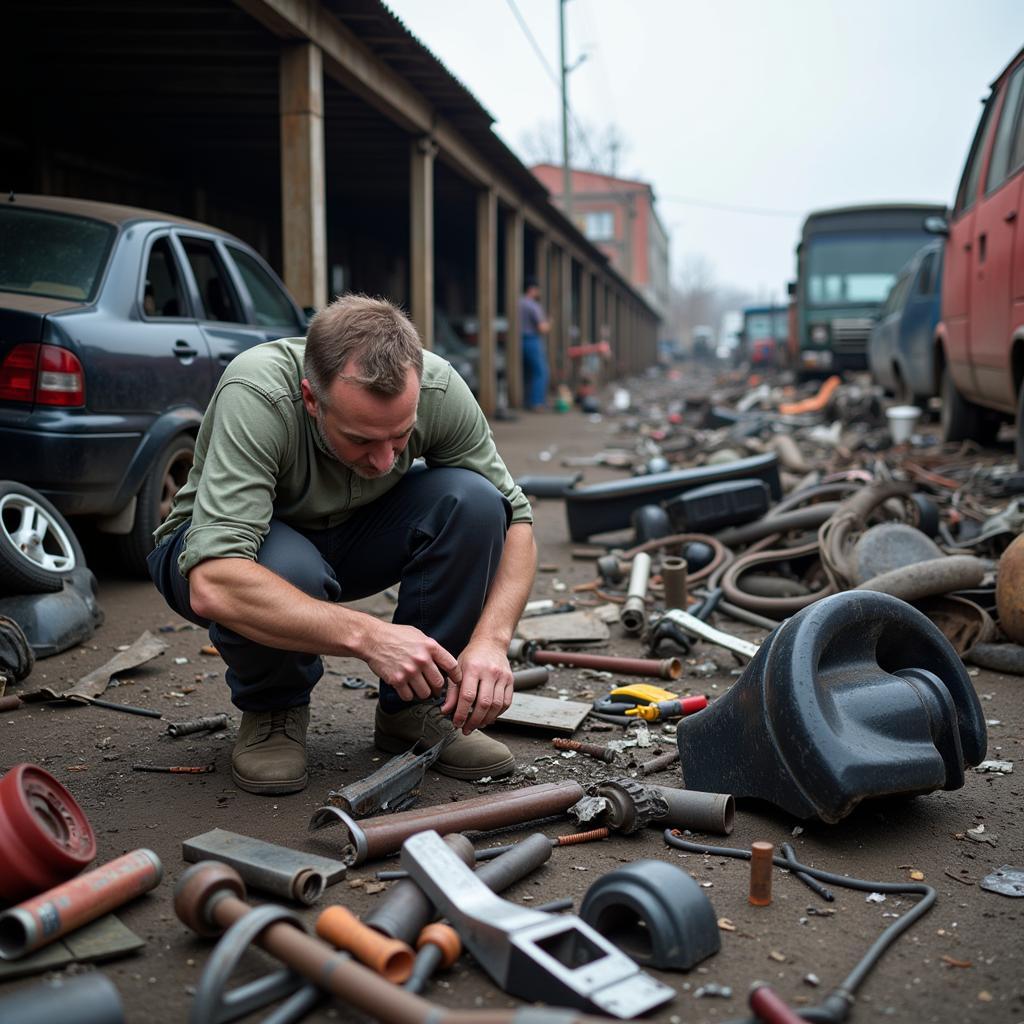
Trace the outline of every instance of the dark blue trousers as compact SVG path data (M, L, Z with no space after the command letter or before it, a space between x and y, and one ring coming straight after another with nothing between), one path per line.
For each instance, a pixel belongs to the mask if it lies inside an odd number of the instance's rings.
M317 600L354 601L400 583L393 622L417 627L457 657L466 645L478 621L502 554L512 507L487 479L464 468L413 468L390 492L359 510L341 526L317 531L301 531L275 519L258 553L257 562ZM209 637L227 664L226 677L235 706L244 711L274 710L307 704L312 688L324 674L319 652L300 653L267 647L192 612L187 581L178 571L177 561L189 523L185 524L148 556L150 577L173 610L190 621L209 628ZM384 711L398 710L403 704L391 687L382 683L379 694Z

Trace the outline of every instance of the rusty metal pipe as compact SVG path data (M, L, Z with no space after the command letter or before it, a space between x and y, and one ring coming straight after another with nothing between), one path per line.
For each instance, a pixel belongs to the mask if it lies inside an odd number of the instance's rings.
M669 828L681 829L725 835L729 835L733 829L734 817L734 799L732 795L701 792L660 785L648 784L648 788L656 791L665 801L668 807L667 813L658 820L659 824Z
M523 823L563 813L584 794L582 787L574 782L540 784L513 791L448 804L425 807L356 821L338 808L329 805L319 809L311 820L310 829L314 830L338 823L345 825L348 835L340 857L349 867L397 852L408 837L418 832L432 829L444 834L471 829L484 831Z
M4 713L18 709L24 705L21 698L15 695L10 695L6 696L0 696L0 713Z
M202 732L213 732L226 729L229 723L227 714L221 712L220 714L179 722L168 723L167 732L170 736L179 737Z
M784 512L771 512L757 521L721 531L716 535L721 542L731 548L743 546L773 534L783 534L797 531L816 530L828 520L840 506L840 502L820 502L820 503Z
M256 944L296 972L348 1005L385 1024L562 1024L606 1024L606 1020L559 1009L550 1011L531 1007L520 1010L449 1010L395 986L361 964L287 922L281 921L270 925L258 934ZM221 933L253 909L244 901L245 889L240 877L227 865L214 862L201 862L188 869L180 879L175 894L175 910L181 920L200 935L211 936Z
M563 737L557 737L552 740L552 747L557 750L577 752L606 763L612 763L615 758L615 751L599 744L583 742Z
M642 775L654 774L664 770L679 762L680 758L678 747L659 755L643 763L639 766L639 770Z
M553 841L542 833L532 833L503 854L480 865L476 871L477 877L489 888L496 893L502 892L546 863L552 857Z
M0 959L13 960L51 943L65 934L97 918L156 887L163 877L162 862L152 850L137 849L26 901L0 914Z
M574 652L565 652L544 650L522 640L514 640L509 649L509 658L528 661L538 665L558 665L577 668L587 668L611 672L615 674L633 675L670 680L681 678L683 665L679 658L659 659L642 659Z
M661 577L664 590L664 602L665 608L676 608L687 611L688 603L688 573L686 559L674 556L664 556L661 563Z

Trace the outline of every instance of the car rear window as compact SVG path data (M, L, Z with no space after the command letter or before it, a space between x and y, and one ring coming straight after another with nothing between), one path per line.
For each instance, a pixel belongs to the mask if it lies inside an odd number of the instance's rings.
M91 219L36 210L15 208L0 205L0 290L80 301L92 301L98 288L115 233L113 226Z

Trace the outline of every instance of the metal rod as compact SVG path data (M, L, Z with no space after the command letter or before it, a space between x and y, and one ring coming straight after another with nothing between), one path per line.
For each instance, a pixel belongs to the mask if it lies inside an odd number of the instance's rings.
M642 775L654 774L663 771L679 761L680 757L678 746L667 752L650 759L639 766L639 770Z
M163 766L159 765L137 763L132 765L132 770L140 772L180 774L200 774L211 773L215 771L215 763L195 766L189 765Z
M167 733L172 736L178 737L201 732L210 732L222 730L228 728L228 716L224 713L180 722L168 722Z
M683 667L680 658L656 659L627 658L608 655L601 655L578 652L563 652L535 649L528 650L527 658L536 664L549 665L561 665L578 668L589 668L618 674L643 676L671 680L675 680L681 677Z
M519 692L536 688L548 684L551 675L547 668L538 666L514 671L513 676L514 692Z
M552 747L557 750L577 752L606 763L612 763L615 758L615 751L606 746L579 741L563 737L552 738Z
M667 814L658 819L658 823L671 828L686 829L729 836L733 828L734 816L734 797L730 794L709 793L651 784L646 787L655 791L665 800L668 807Z

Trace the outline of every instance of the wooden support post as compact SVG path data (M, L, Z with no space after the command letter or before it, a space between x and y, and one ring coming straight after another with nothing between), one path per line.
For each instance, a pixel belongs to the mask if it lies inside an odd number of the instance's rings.
M579 332L578 344L583 345L591 345L597 340L593 324L593 278L590 270L585 266L581 266L580 283ZM592 360L586 357L572 361L575 383L578 384L583 367Z
M519 314L519 300L524 288L524 219L520 210L514 207L507 210L505 218L505 302L507 323L506 342L506 377L509 408L522 407L524 397L523 388L521 329Z
M496 344L494 327L497 293L497 198L494 189L482 189L477 195L477 304L479 369L479 392L477 397L484 414L489 417L495 413L497 404Z
M437 150L436 143L427 135L411 141L410 150L410 303L412 319L418 330L425 349L433 349L434 339L434 161Z
M321 50L313 42L303 42L283 47L280 58L279 91L281 150L283 269L284 281L300 306L322 308L327 302L326 206L323 116L323 75Z
M570 370L567 349L571 343L573 319L572 288L572 255L566 248L560 251L559 286L561 293L561 318L557 356L558 374L557 379L559 384L566 384L570 378Z

